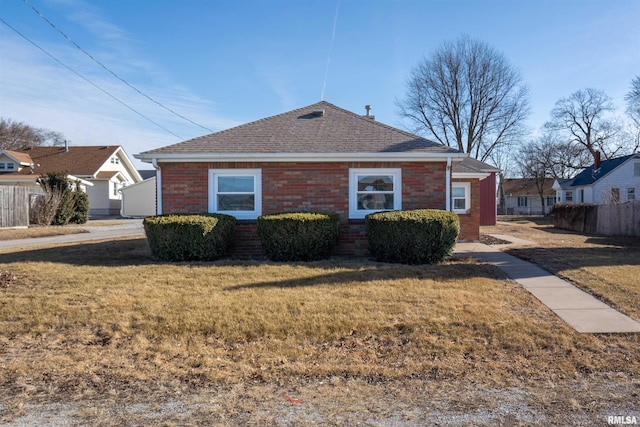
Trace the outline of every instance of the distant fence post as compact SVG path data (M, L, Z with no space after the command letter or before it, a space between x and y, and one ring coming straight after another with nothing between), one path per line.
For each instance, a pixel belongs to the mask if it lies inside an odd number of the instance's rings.
M29 189L25 187L11 186L0 186L0 228L13 227L29 227Z

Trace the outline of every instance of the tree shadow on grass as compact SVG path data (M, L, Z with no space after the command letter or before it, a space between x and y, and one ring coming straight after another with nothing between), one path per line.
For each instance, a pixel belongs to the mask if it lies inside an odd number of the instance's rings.
M269 280L227 287L223 290L234 291L248 289L283 288L294 288L327 285L339 285L377 281L390 281L406 279L431 280L444 283L450 281L484 278L494 279L505 278L505 275L492 266L473 262L468 259L459 259L447 261L446 263L433 265L410 265L381 263L364 259L333 259L305 264L294 264L308 267L334 270L328 273L304 278Z
M125 239L98 241L93 241L44 247L23 249L9 249L0 254L0 263L33 262L47 262L67 264L82 266L123 266L153 264L159 263L151 255L146 238L136 238L132 239Z
M379 263L367 258L333 258L321 261L286 263L278 263L264 260L226 259L210 262L163 262L153 258L145 238L115 240L77 243L40 248L16 249L0 254L0 264L31 262L47 262L78 266L99 266L110 267L168 265L202 267L214 267L235 266L260 267L264 266L289 268L296 267L325 270L324 273L296 279L275 279L265 271L265 280L253 283L226 287L228 291L247 289L304 287L331 284L339 284L380 280L395 280L409 278L442 281L475 278L496 278L503 277L500 272L491 266L479 264L468 259L455 259L436 265L410 265Z

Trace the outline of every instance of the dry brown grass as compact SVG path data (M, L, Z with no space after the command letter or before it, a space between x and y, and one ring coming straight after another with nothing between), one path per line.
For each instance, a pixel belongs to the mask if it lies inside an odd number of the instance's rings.
M70 234L86 233L88 231L75 227L53 226L34 226L29 228L9 229L0 229L0 241L11 240L45 237Z
M508 253L533 262L553 273L568 280L640 322L640 239L636 237L586 235L565 230L555 229L549 218L539 217L501 217L498 225L494 227L483 227L482 233L491 233L508 234L535 242L535 247L506 249Z
M499 401L513 399L550 417L573 405L575 411L627 407L637 400L637 382L632 381L640 372L637 335L578 335L520 287L492 267L467 260L452 261L438 266L408 266L339 259L312 263L286 264L252 261L221 261L213 263L158 263L150 258L145 239L125 239L0 253L0 271L8 272L0 285L0 387L4 392L0 420L9 421L29 411L22 402L73 402L83 424L112 425L123 419L144 425L155 410L152 406L138 413L113 412L118 402L175 402L182 395L190 408L171 410L154 418L167 424L264 424L305 425L328 424L349 425L365 416L372 420L418 417L417 409L463 414L488 409L500 414ZM593 390L598 390L603 401L593 404ZM303 406L284 399L285 395L302 400ZM188 423L180 415L188 412Z

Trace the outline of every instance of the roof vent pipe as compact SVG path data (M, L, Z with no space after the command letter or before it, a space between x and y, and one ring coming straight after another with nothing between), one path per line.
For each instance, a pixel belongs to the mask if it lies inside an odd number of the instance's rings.
M65 146L65 152L68 152L69 151L68 142L65 138L64 142Z
M371 106L369 105L365 105L366 115L368 118L370 115Z

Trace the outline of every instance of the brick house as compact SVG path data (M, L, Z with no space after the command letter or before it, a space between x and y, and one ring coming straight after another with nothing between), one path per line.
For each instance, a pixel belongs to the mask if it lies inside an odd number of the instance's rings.
M157 213L185 213L218 212L234 215L237 219L236 255L259 255L261 250L256 231L256 218L263 214L293 211L324 211L335 212L341 215L340 238L336 253L342 255L366 255L365 215L374 211L425 208L450 210L459 214L461 223L461 240L479 240L480 208L479 181L491 174L480 170L474 162L470 168L459 168L467 154L379 122L369 115L362 116L323 101L302 108L168 146L136 154L136 158L153 164L157 171Z

